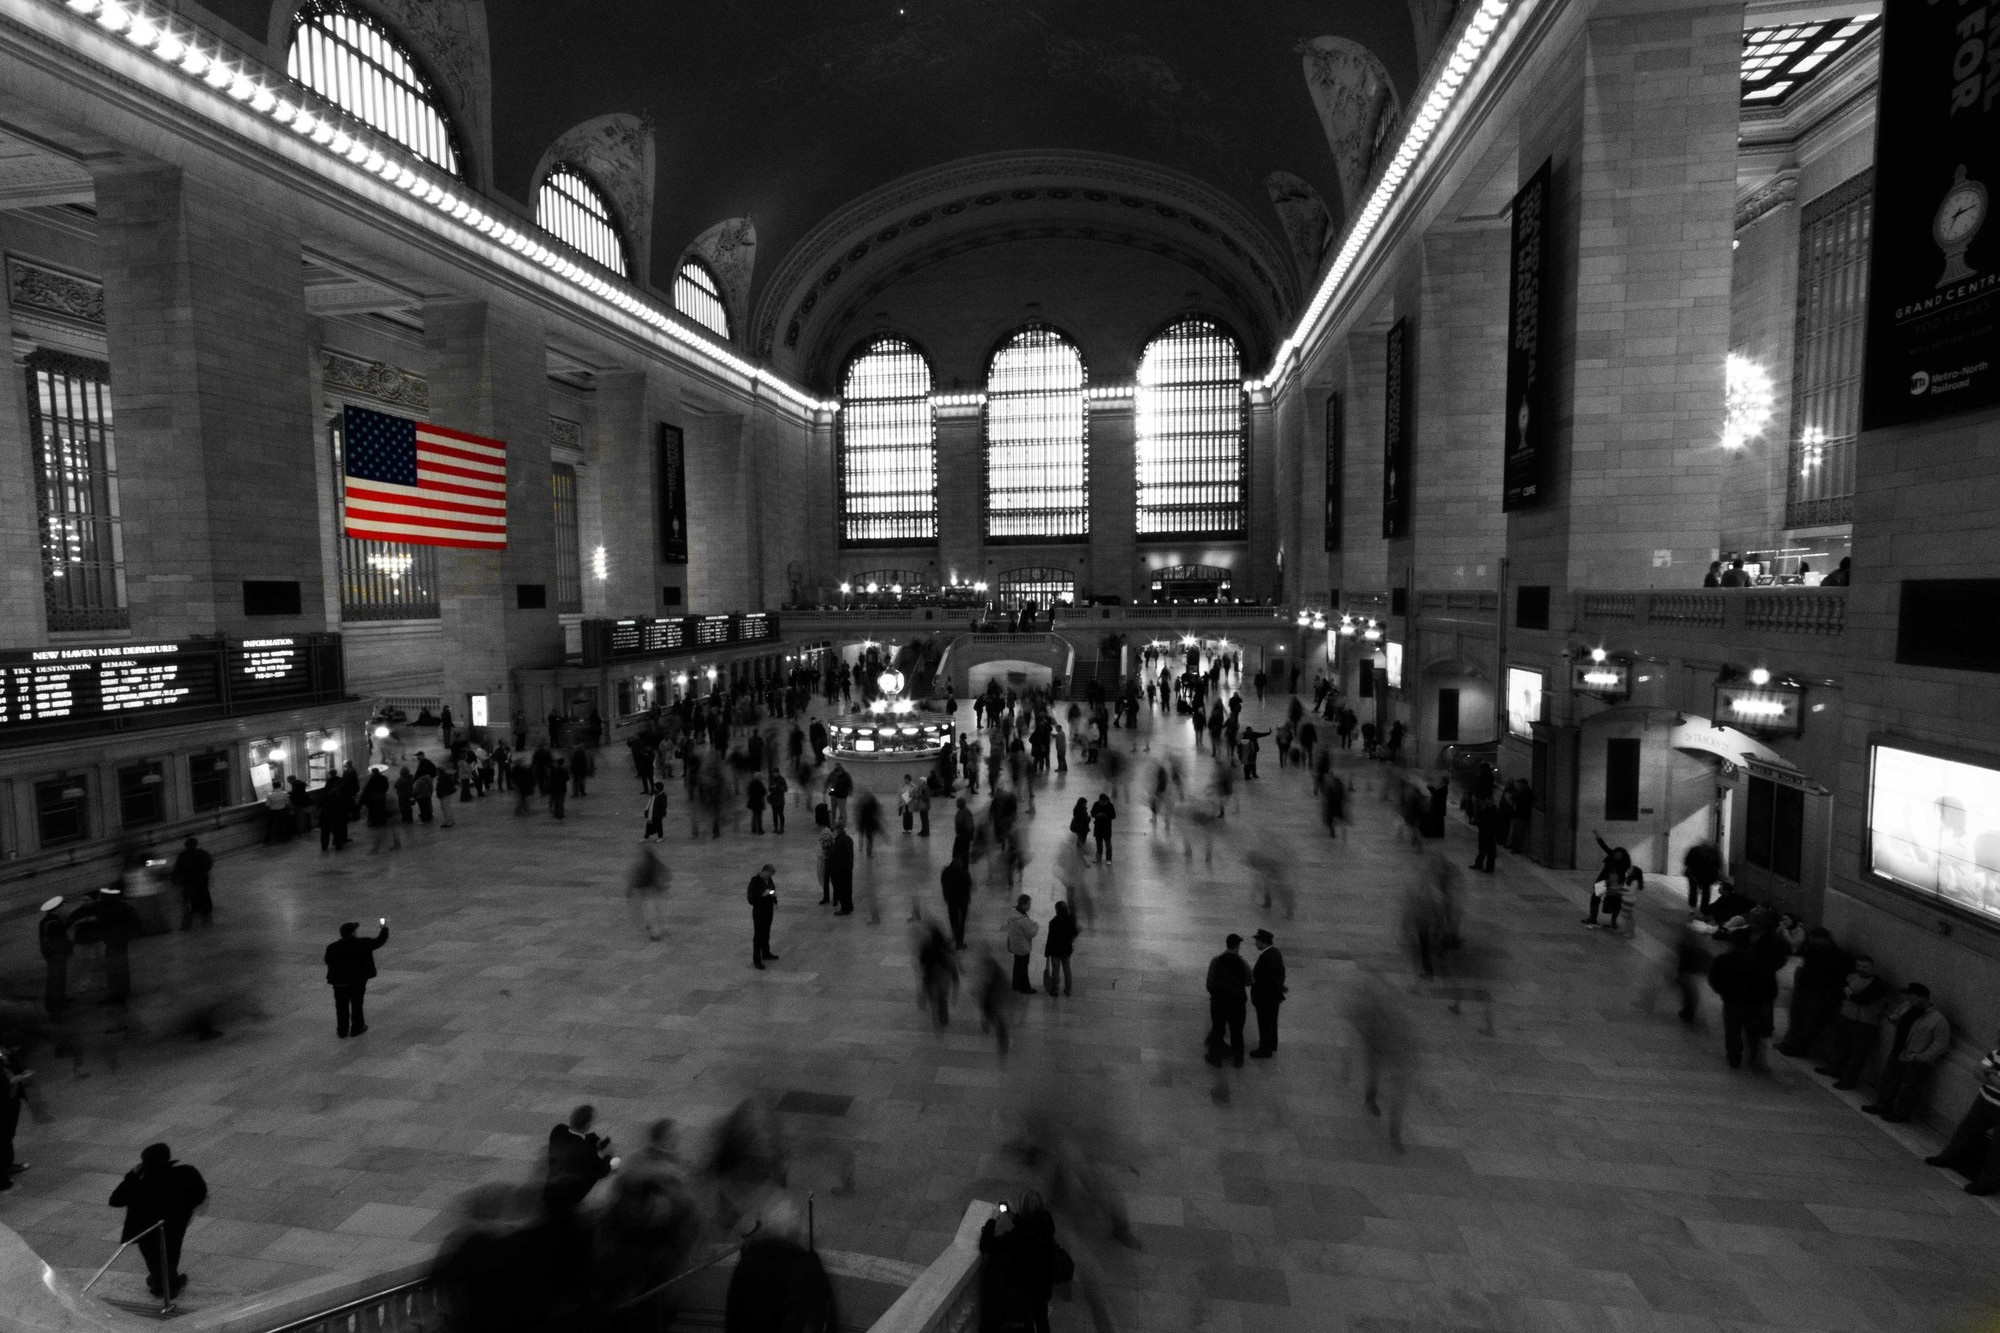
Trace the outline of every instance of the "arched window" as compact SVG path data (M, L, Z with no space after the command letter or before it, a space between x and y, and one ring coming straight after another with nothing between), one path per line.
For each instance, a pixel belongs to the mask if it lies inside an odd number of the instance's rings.
M1017 605L1032 600L1042 607L1074 603L1077 585L1073 572L1059 567L1023 567L1000 572L998 579L998 598L1001 605Z
M1149 581L1154 603L1199 604L1216 604L1230 598L1232 583L1232 570L1216 566L1183 564L1153 570Z
M536 223L587 257L623 277L630 276L626 247L604 195L584 176L568 163L557 163L544 177L537 197Z
M295 17L287 70L290 77L457 178L464 175L455 136L432 85L404 46L374 18L343 0L305 0Z
M673 300L677 311L726 340L731 337L729 316L717 282L712 273L698 261L686 260L682 264L673 289Z
M1136 407L1137 531L1140 536L1233 535L1244 532L1245 433L1240 356L1235 341L1209 320L1191 319L1176 323L1148 343L1140 363Z
M855 545L931 542L937 539L937 463L935 414L930 398L934 378L926 361L910 343L897 338L883 336L852 361L843 382L838 467L842 542Z
M986 535L989 540L1085 539L1089 532L1087 438L1084 402L1086 371L1079 351L1058 332L1045 326L1031 326L1016 333L996 352L989 369L985 415Z

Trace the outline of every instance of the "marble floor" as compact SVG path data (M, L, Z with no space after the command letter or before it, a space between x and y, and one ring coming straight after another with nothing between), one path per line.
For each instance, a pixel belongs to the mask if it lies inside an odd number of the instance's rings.
M780 836L691 841L675 790L668 938L650 943L629 919L622 885L639 834L639 795L618 754L608 752L595 788L561 823L490 798L396 853L327 855L304 843L231 855L217 866L215 929L148 939L135 947L135 1029L82 1005L90 1047L79 1069L41 1056L49 1124L23 1124L20 1153L35 1165L0 1202L0 1217L59 1267L94 1268L115 1245L118 1217L103 1201L143 1144L163 1138L207 1175L213 1194L188 1237L191 1302L331 1273L365 1274L420 1260L451 1225L451 1203L475 1182L529 1178L550 1125L581 1100L627 1145L661 1114L698 1133L750 1093L776 1098L827 1247L925 1263L947 1243L967 1200L1018 1191L1027 1173L1002 1147L1030 1114L1059 1119L1126 1198L1140 1249L1065 1230L1120 1330L1608 1330L1893 1332L1971 1328L1975 1311L1992 1309L2000 1216L1919 1161L1921 1137L1896 1138L1788 1062L1766 1078L1726 1069L1715 1029L1684 1029L1660 985L1674 913L1667 888L1645 895L1633 941L1578 928L1583 879L1510 858L1471 885L1469 928L1491 966L1477 984L1417 986L1394 930L1397 894L1417 863L1378 796L1382 769L1349 760L1358 791L1351 837L1329 841L1299 773L1267 759L1208 868L1150 832L1144 806L1128 798L1076 958L1074 997L1023 999L1005 1063L963 1006L940 1035L917 1006L905 915L913 892L930 908L950 839L889 835L859 878L884 910L837 920L817 905L807 818ZM1227 932L1269 923L1287 954L1293 987L1279 1057L1217 1074L1201 1061L1204 966ZM1422 1050L1402 1153L1362 1107L1343 1019L1347 994L1370 973L1403 994ZM319 956L343 919L392 919L364 1038L337 1041ZM1099 790L1097 772L1077 767L1039 792L1027 886L1043 919L1070 804ZM743 885L765 858L778 865L777 964L752 971ZM1300 889L1294 918L1252 901L1242 857L1253 847L1279 856ZM30 921L0 947L0 977L16 995L40 990ZM1205 773L1180 724L1120 734L1146 758L1177 752ZM997 948L1008 897L981 877L972 935ZM223 1037L200 1043L177 1028L182 1010L222 996ZM1093 1326L1081 1299L1056 1306L1057 1329ZM1470 834L1454 819L1445 852L1469 861ZM1489 997L1498 1033L1479 1031Z

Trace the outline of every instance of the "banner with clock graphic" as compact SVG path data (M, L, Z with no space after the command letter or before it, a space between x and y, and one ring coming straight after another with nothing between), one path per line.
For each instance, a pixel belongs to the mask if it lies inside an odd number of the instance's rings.
M1924 0L1886 0L1884 15L1877 129L1869 311L1862 422L1864 431L1945 416L2000 404L2000 228L1992 220L1993 192L2000 192L2000 5L1937 4Z

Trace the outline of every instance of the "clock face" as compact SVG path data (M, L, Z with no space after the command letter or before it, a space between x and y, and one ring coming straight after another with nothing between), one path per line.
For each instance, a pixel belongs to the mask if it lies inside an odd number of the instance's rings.
M1936 232L1941 243L1951 244L1967 240L1981 227L1986 209L1985 192L1966 186L1959 186L1948 193L1940 207L1936 220Z

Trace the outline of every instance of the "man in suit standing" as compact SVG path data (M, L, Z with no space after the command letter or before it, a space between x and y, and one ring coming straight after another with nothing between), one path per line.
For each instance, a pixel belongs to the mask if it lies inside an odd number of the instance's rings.
M1210 1001L1211 1025L1207 1038L1207 1063L1220 1067L1226 1045L1235 1066L1241 1068L1245 1058L1244 1029L1246 1013L1246 991L1252 981L1251 967L1240 955L1241 935L1231 933L1226 937L1224 950L1212 959L1208 969L1206 986Z
M340 928L340 938L325 949L326 978L334 993L338 1037L360 1036L368 1030L364 1012L365 984L377 975L373 954L390 938L386 918L380 918L378 936L369 941L358 937L359 922L344 923Z
M779 958L770 948L770 934L775 912L777 897L774 880L775 870L773 865L765 864L749 882L745 896L752 910L753 932L753 966L762 971L766 959L775 961Z
M1259 1041L1257 1048L1248 1053L1255 1058L1270 1058L1277 1050L1279 1009L1287 993L1285 964L1280 952L1274 945L1274 935L1267 929L1258 929L1253 937L1258 953L1251 971L1250 1000L1257 1016Z

